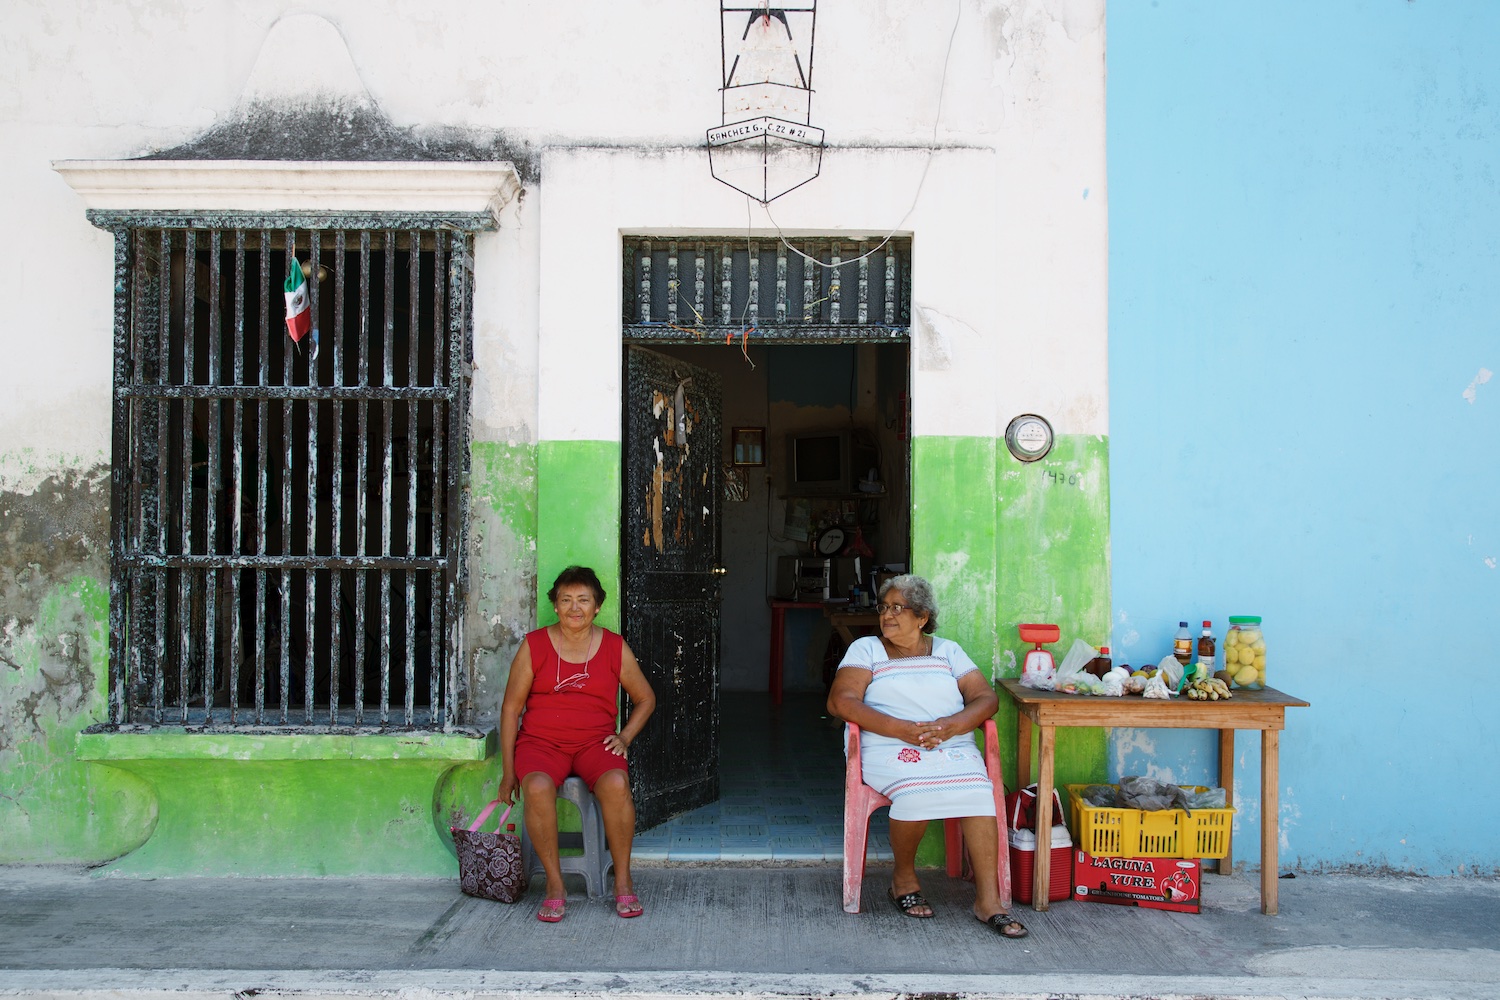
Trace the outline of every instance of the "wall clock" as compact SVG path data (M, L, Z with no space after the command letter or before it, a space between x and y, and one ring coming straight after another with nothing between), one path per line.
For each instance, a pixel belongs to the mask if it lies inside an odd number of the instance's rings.
M824 556L836 556L844 547L846 536L842 528L836 526L828 528L818 535L815 545L817 553Z

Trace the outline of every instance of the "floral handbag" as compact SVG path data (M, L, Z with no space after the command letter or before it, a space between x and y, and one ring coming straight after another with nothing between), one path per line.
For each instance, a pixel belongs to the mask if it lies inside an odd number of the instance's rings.
M497 799L490 802L467 829L450 827L459 862L460 888L464 894L505 903L516 903L527 892L528 878L522 860L521 839L515 833L500 832L514 805L508 806L497 823L497 831L488 833L478 831L501 801Z

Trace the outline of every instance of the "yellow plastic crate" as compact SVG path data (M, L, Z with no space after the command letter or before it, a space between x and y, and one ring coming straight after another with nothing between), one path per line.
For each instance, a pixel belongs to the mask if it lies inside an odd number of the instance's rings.
M1095 856L1149 857L1222 859L1229 853L1233 808L1146 811L1137 809L1095 807L1083 801L1082 794L1087 785L1068 785L1076 846ZM1195 786L1197 792L1207 791L1203 786Z

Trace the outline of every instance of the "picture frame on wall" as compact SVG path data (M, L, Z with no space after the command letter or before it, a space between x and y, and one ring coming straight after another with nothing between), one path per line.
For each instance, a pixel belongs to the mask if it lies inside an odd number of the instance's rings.
M733 427L731 435L731 462L733 466L765 466L765 427Z

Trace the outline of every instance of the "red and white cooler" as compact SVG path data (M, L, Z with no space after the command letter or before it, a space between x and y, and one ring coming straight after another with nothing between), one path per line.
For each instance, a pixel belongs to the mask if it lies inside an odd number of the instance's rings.
M1034 877L1034 862L1036 854L1036 833L1029 829L1011 829L1009 838L1013 896L1018 903L1029 904L1033 902ZM1059 823L1052 827L1048 893L1049 902L1069 899L1072 893L1072 840L1065 825Z

